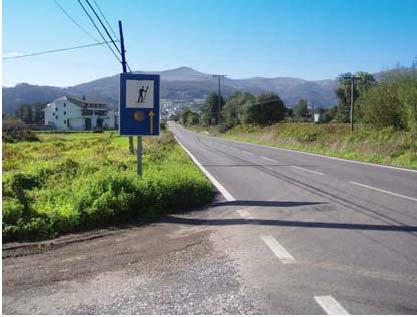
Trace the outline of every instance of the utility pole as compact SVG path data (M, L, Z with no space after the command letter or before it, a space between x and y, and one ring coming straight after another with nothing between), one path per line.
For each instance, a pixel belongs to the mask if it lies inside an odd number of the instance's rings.
M224 78L228 75L216 74L211 76L214 78L218 78L218 98L217 120L217 124L220 124L221 112L221 95L220 84L221 78Z
M353 120L353 116L354 94L354 82L355 78L353 75L351 78L351 96L350 101L351 101L350 118L351 127L351 131L352 133L354 129Z
M123 73L127 73L126 64L125 53L124 40L122 26L122 22L120 21L118 21L119 29L120 41L121 49L122 65ZM131 154L134 154L134 150L133 137L131 136L129 136L129 150Z
M352 74L348 74L350 75L339 77L342 79L349 79L351 82L350 104L350 116L351 132L353 132L354 128L353 118L354 112L354 90L355 80L362 78Z

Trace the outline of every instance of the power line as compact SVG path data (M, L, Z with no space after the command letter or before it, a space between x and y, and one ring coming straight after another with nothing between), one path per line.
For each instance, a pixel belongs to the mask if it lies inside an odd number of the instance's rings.
M85 0L88 5L93 12L97 19L98 20L105 31L107 35L110 39L115 47L119 53L121 56L122 54L122 53L119 48L115 43L112 37L105 26L100 18L90 3L89 0ZM132 72L132 71L128 63L126 62L127 67L128 67L130 72Z
M88 36L96 42L99 43L99 40L98 40L87 31L71 16L62 6L57 0L54 0L54 2L67 17L79 28Z
M98 15L95 10L90 3L89 0L85 0L88 5L93 12L99 22L103 28L107 35L113 43L113 44L120 55L121 53L121 52L119 48L114 42L113 38L112 37L108 31L106 27L103 23L102 21Z
M221 99L220 82L221 78L224 78L228 75L220 74L216 74L211 76L214 78L218 78L218 109L217 124L220 124L221 115L220 117L221 109Z
M27 57L40 55L57 52L72 50L90 47L94 46L103 45L110 42L99 42L97 43L89 44L85 45L72 47L59 49L44 51L38 52L22 55L15 56L11 57L4 57L1 59L5 60L8 60L22 58Z
M101 14L105 21L107 25L110 29L114 37L117 39L118 37L115 32L111 26L111 25L105 16L103 12L100 8L96 1L94 0L93 1L94 3L97 8Z
M91 22L98 32L103 40L107 45L110 50L119 62L121 63L121 61L119 57L114 51L110 45L109 42L107 42L105 38L97 26L93 19L84 6L81 2L80 0L77 0L80 5L81 6L83 10L89 18ZM112 42L114 42L113 40Z

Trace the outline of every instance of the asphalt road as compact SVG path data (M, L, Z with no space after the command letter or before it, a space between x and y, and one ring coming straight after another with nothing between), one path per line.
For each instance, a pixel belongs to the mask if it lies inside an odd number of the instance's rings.
M251 296L265 313L306 313L397 314L417 314L417 172L413 171L332 159L325 157L215 138L187 131L175 124L170 125L178 139L220 185L231 206L235 207L239 219L223 218L211 221L210 225L225 227L230 239L224 240L220 248L237 259L247 289L257 290Z
M16 314L295 314L417 314L417 172L356 163L272 148L229 141L187 131L179 126L170 124L171 128L180 142L208 174L222 193L212 205L197 211L164 216L158 223L103 230L93 239L88 238L95 233L75 235L76 239L85 241L67 244L73 237L65 237L39 248L33 247L3 250L3 313Z

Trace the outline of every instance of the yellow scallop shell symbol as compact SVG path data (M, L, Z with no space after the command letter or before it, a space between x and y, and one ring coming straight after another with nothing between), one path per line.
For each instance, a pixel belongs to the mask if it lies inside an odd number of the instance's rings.
M134 112L134 119L137 121L143 121L144 119L144 113L142 112L136 111L138 112Z

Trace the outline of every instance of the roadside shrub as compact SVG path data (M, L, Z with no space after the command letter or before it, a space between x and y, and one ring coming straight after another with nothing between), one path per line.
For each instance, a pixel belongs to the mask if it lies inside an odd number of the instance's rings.
M11 224L12 225L16 225L19 220L20 219L24 216L24 212L25 206L16 198L8 198L3 201L3 210L2 208L3 216L3 223Z
M361 121L379 127L393 126L397 129L405 129L409 131L417 131L417 72L412 72L405 75L395 75L384 79L377 85L371 87L363 92L358 100L357 104L359 117Z
M160 124L160 130L162 131L166 131L167 130L166 127L166 123L163 121L161 121Z
M3 142L10 143L14 143L22 141L32 142L36 142L39 141L39 140L33 132L28 129L24 128L11 128L13 129L9 129L3 130L2 137Z
M403 76L398 79L398 99L400 103L401 107L401 112L402 120L406 129L413 132L417 132L417 73L406 76Z
M403 128L404 126L401 116L401 109L400 102L398 98L397 89L392 83L386 82L369 89L364 92L359 101L360 107L360 111L362 115L362 121L373 125L377 127L393 126L399 129Z

